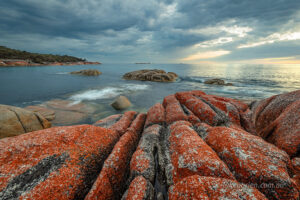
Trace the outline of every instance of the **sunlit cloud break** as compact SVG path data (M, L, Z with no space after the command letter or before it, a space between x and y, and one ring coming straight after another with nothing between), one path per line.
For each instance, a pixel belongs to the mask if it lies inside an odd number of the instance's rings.
M287 33L282 34L278 33L275 33L265 38L261 39L258 42L250 43L238 46L238 48L249 48L263 45L267 44L271 44L277 42L284 41L299 40L300 38L300 32L289 32Z
M206 59L213 58L229 54L230 53L232 52L224 50L220 50L218 51L214 51L200 52L193 54L182 59L180 60L185 61L190 61Z

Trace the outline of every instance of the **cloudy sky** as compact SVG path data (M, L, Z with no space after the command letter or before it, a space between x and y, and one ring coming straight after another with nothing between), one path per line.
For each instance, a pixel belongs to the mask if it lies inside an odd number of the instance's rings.
M33 52L61 54L67 54L108 63L117 62L192 63L270 63L285 64L292 63L300 64L300 0L294 0L145 0L7 0L1 0L0 5L0 45Z

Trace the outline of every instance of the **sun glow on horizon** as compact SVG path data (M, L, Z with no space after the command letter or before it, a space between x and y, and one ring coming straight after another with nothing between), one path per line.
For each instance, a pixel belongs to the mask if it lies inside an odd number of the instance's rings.
M181 61L188 61L203 60L211 58L213 58L229 54L232 52L230 51L223 50L220 50L216 51L210 51L202 52L198 52L194 54L193 54L181 59Z

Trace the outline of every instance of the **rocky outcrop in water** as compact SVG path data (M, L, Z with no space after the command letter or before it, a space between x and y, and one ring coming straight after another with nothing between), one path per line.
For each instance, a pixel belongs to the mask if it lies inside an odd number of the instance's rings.
M102 74L103 73L95 69L85 69L87 70L83 70L70 72L70 74L74 74L88 76L98 76Z
M300 180L299 150L293 151L299 148L299 125L298 100L299 91L272 97L250 106L237 100L212 95L208 95L201 91L188 91L166 96L162 103L156 103L146 114L129 111L122 114L114 115L98 121L93 125L84 125L64 127L58 127L37 131L11 138L0 139L0 199L116 199L258 199L288 199L295 200L299 198ZM286 143L276 142L278 138L283 138Z
M152 70L140 70L127 73L124 75L123 76L124 79L129 80L136 80L145 81L164 82L173 82L177 80L178 76L177 74L173 72L169 72L167 73L163 70L154 69Z
M14 136L22 134L51 127L51 123L46 120L43 116L38 113L33 112L20 108L12 106L2 105L0 105L0 138L2 138Z
M225 81L221 79L211 79L207 80L203 83L207 84L216 85L229 86L233 86L233 84L231 83L225 83Z

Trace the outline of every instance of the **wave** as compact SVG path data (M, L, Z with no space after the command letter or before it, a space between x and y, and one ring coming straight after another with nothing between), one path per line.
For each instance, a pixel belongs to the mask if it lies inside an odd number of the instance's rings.
M191 82L195 82L202 83L206 80L205 79L201 77L189 76L191 77L187 76L186 76L184 77L180 77L180 80L182 81Z
M90 101L92 100L103 99L107 99L114 98L120 95L129 93L139 91L147 90L150 86L151 85L137 84L126 84L119 87L107 87L100 89L94 89L85 91L75 94L70 97L70 99L76 102L80 102L86 100Z

